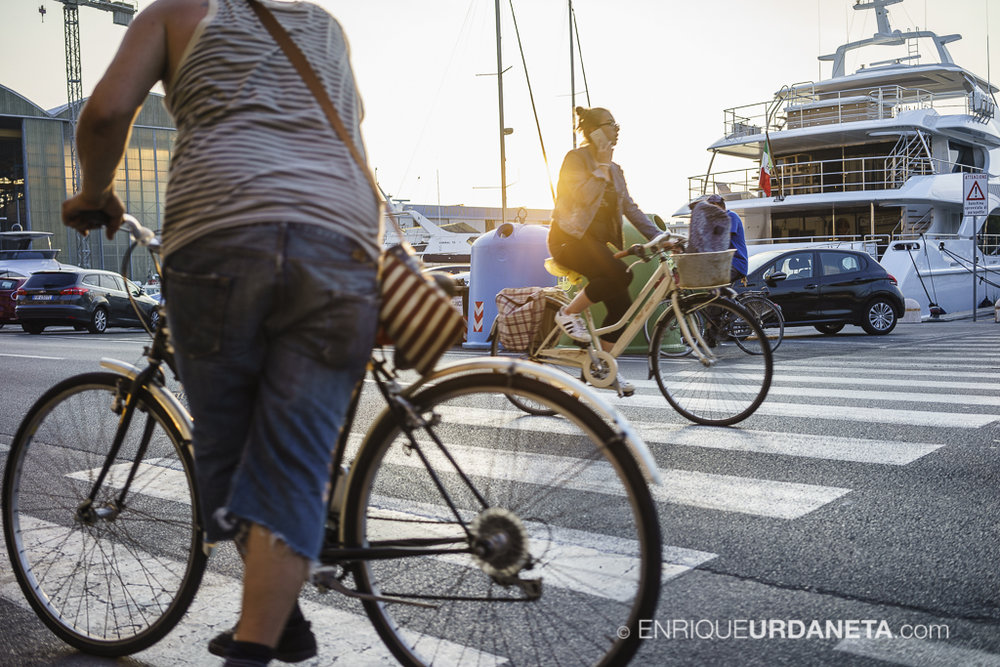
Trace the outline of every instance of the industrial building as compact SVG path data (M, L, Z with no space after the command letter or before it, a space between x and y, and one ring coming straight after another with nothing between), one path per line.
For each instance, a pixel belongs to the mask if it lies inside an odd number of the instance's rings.
M63 226L60 216L61 204L73 190L72 145L72 127L67 106L46 111L15 91L0 85L0 231L30 230L52 232L52 246L61 249L58 258L63 263L117 271L128 244L127 234L121 232L110 242L101 234L91 234L86 238ZM128 211L150 228L159 229L162 218L169 164L176 132L173 122L163 105L163 95L150 94L136 120L125 157L118 169L117 190ZM133 259L131 275L142 283L152 271L148 256L138 252Z

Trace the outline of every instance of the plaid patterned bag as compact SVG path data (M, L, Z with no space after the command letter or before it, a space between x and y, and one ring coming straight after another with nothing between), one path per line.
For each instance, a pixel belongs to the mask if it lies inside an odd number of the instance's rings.
M546 295L564 295L558 288L546 287L524 287L522 288L504 288L496 295L497 315L497 331L501 345L508 351L517 352L529 351L540 337L548 333L554 323L551 312L546 316ZM544 320L549 320L547 328Z

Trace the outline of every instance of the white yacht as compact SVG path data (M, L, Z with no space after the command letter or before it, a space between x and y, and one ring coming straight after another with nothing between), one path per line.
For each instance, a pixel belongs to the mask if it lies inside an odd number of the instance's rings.
M888 7L904 0L857 0L854 10L876 12L878 32L869 38L845 44L819 60L833 63L830 79L784 86L768 101L726 109L724 136L709 147L712 154L707 173L689 179L691 199L713 191L722 194L744 221L751 253L778 243L847 245L868 250L898 281L904 296L918 301L923 317L957 313L992 305L1000 296L1000 128L996 116L996 85L954 63L946 45L962 35L940 35L927 30L894 30L890 25ZM988 215L964 216L964 173L987 174L987 187L973 195L985 197ZM712 170L718 154L752 160L752 166L734 171ZM850 74L844 70L848 54L866 59L874 52L876 58ZM771 156L768 185L760 167L767 163L767 145Z
M386 215L383 246L388 248L400 242L399 233L391 220L395 219L405 239L425 262L431 263L452 262L469 262L472 243L481 235L483 231L453 231L431 221L419 211L406 205L405 201L385 197L386 205Z

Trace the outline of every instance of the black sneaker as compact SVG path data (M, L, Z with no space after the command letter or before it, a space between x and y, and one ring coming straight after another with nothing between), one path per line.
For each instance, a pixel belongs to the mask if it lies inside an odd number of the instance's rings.
M315 637L310 628L310 621L303 621L294 625L286 626L272 654L273 658L282 662L293 663L304 661L317 655L317 646ZM235 628L221 633L211 640L208 645L208 649L211 654L222 657L226 657L234 641L234 634Z

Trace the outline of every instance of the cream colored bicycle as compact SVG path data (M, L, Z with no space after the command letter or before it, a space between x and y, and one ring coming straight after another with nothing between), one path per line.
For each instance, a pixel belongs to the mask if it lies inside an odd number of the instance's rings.
M597 328L588 309L583 315L592 339L588 344L570 341L554 323L547 325L522 357L581 373L586 382L596 387L621 389L617 386L618 360L664 301L669 305L655 319L647 355L649 377L654 377L665 398L679 413L698 424L729 425L747 418L761 405L769 390L773 369L771 347L756 317L732 299L735 294L729 286L732 250L714 253L681 253L685 238L664 233L645 244L638 244L618 253L617 257L635 256L641 261L658 261L658 265L620 321ZM566 293L545 294L547 311L554 312L570 301ZM594 343L603 334L621 330L621 335L609 352ZM510 397L517 406L532 414L547 414L544 408ZM503 354L496 321L490 335L493 355Z

